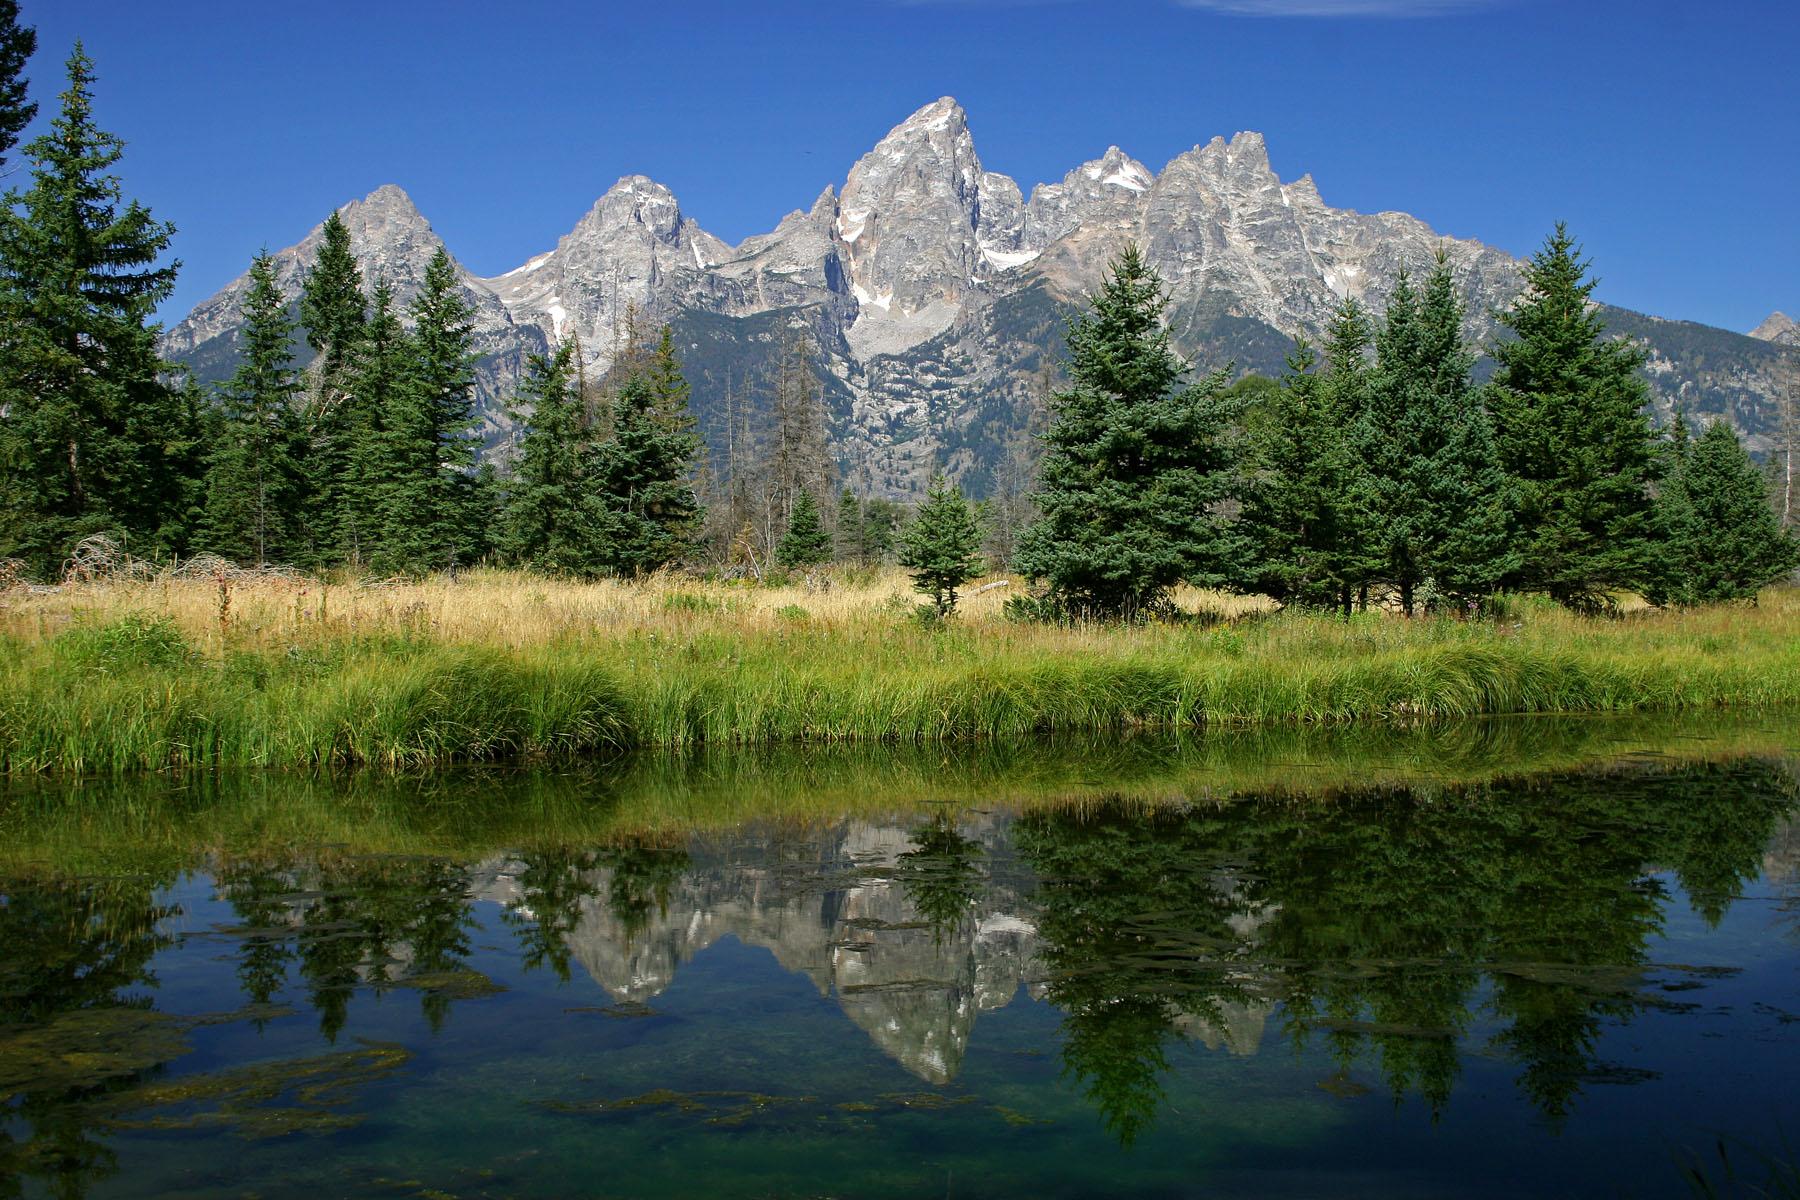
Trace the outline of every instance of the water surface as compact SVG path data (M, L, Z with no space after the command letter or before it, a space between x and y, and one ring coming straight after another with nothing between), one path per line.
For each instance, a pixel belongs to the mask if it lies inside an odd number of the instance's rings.
M1791 1161L1800 1057L1800 740L1787 719L1487 723L1397 730L958 749L843 751L636 760L572 774L486 770L403 780L242 776L14 786L0 808L0 1196L914 1196L1677 1196L1698 1194L1683 1169L1698 1162L1719 1194L1753 1194Z

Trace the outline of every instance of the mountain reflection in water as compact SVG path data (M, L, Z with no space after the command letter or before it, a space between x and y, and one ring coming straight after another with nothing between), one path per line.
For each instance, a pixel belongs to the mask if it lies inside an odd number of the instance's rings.
M1350 1096L1373 1088L1445 1113L1471 1058L1503 1060L1519 1096L1553 1127L1572 1119L1594 1086L1653 1082L1655 1071L1603 1053L1601 1032L1649 1013L1696 1013L1731 967L1660 960L1654 948L1678 910L1716 927L1752 880L1785 881L1789 937L1793 937L1800 795L1792 760L1768 757L1665 766L1637 764L1459 786L1366 787L1199 802L1089 801L1004 812L938 805L903 817L751 824L725 832L644 834L566 845L545 829L532 847L477 855L369 854L327 847L215 848L185 864L85 879L38 871L0 882L0 1161L0 1197L35 1177L72 1196L115 1170L110 1138L126 1130L213 1128L250 1120L281 1096L281 1120L327 1133L360 1112L357 1089L407 1073L406 1051L382 1061L320 1058L325 1084L270 1083L200 1103L217 1121L195 1124L158 1100L209 1023L276 1031L300 1005L340 1054L367 1054L351 1003L358 995L412 994L432 1031L501 988L479 965L483 941L509 935L515 970L602 988L587 1012L648 1020L689 964L725 940L767 950L922 1083L940 1089L958 1081L979 1019L1024 999L1055 1010L1062 1074L1120 1144L1138 1141L1163 1117L1173 1048L1192 1042L1235 1056L1322 1050L1333 1069L1320 1088ZM206 1012L162 1013L162 955L189 938L228 956L231 985L206 996ZM197 872L233 919L183 930L173 895Z

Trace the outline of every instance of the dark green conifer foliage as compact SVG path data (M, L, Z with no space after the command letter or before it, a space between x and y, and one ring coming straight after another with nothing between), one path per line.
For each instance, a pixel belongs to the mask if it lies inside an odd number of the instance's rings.
M157 355L153 311L173 287L178 264L157 265L174 232L140 204L124 200L118 176L108 173L123 155L123 142L95 126L92 108L93 67L78 44L67 65L69 84L51 128L27 147L32 184L0 213L0 412L0 556L20 556L38 573L53 572L78 538L102 531L123 533L132 552L149 556L182 549L192 479L181 475L182 452L194 436L180 392L162 378L169 368Z
M1800 541L1782 527L1769 503L1766 481L1728 424L1716 420L1697 440L1688 440L1685 414L1678 412L1671 440L1668 475L1659 494L1660 523L1667 537L1660 551L1662 562L1646 592L1654 602L1687 605L1755 598L1761 588L1790 576L1800 564Z
M598 530L589 503L582 399L578 390L573 341L565 341L549 356L533 355L529 360L518 403L512 415L523 432L502 518L501 551L509 560L536 569L565 574L591 574L597 569L603 550L595 543Z
M897 502L880 497L870 497L861 503L861 561L872 564L884 561L893 551L905 513L904 506Z
M982 573L983 566L980 555L981 531L972 510L958 488L952 488L941 474L931 479L926 499L901 537L900 564L909 569L916 590L931 597L938 616L952 614L957 604L957 590Z
M775 557L779 565L790 570L806 568L829 562L832 551L832 537L822 522L819 511L809 490L801 487L796 494L786 531L776 546Z
M336 532L343 561L358 568L370 563L397 564L401 554L388 545L390 530L407 526L398 508L406 489L397 486L411 460L403 440L401 419L407 411L404 398L410 367L411 344L394 309L393 291L384 279L377 282L363 336L356 342L346 376L346 424L363 432L349 445L349 456L340 490Z
M1278 392L1268 399L1249 452L1241 518L1252 544L1248 585L1286 604L1349 610L1355 589L1372 571L1367 548L1371 496L1352 435L1352 418L1342 402L1345 392L1322 370L1311 346L1301 340L1288 361L1289 372Z
M409 339L411 364L394 413L391 434L395 450L387 495L383 566L410 571L451 570L474 562L486 539L486 519L479 507L481 492L474 472L479 444L475 411L471 310L461 295L456 270L441 246L427 268L420 291L411 304L414 327Z
M651 372L640 371L627 378L613 402L610 435L588 451L589 510L596 529L598 556L591 569L634 578L671 564L687 553L704 514L691 485L693 465L702 445L689 420L670 421L671 412L658 403L673 392L660 392ZM686 396L686 382L679 382L678 394Z
M300 303L300 323L305 327L307 343L319 357L314 369L326 380L340 379L351 363L355 346L362 336L368 317L360 268L351 249L350 233L336 211L323 222L321 245L303 282Z
M0 167L4 166L6 157L17 143L20 135L37 113L37 105L27 99L27 81L24 77L24 68L38 45L35 29L18 24L19 10L17 0L0 0Z
M1501 319L1518 337L1493 349L1499 364L1491 403L1502 466L1513 479L1515 536L1521 563L1509 583L1524 589L1545 591L1562 603L1587 611L1607 606L1612 590L1642 587L1656 555L1657 536L1651 498L1657 462L1646 406L1647 388L1638 374L1644 353L1626 340L1606 338L1602 317L1588 305L1595 283L1565 226L1560 224L1526 269L1526 292Z
M1235 405L1221 396L1225 383L1221 372L1184 387L1187 366L1172 352L1162 318L1167 301L1161 281L1134 246L1115 259L1087 314L1072 320L1068 334L1070 388L1051 399L1052 426L1044 436L1048 449L1040 469L1039 518L1024 531L1014 561L1021 573L1047 584L1047 600L1071 618L1130 619L1163 605L1171 586L1184 580L1211 587L1237 583L1243 554L1239 533L1219 510L1231 493L1236 458Z
M302 389L293 361L294 323L288 318L286 302L274 278L273 261L266 251L256 255L249 272L250 285L244 299L239 366L220 396L220 417L207 466L205 508L200 540L204 548L239 562L291 561L296 545L298 502L303 490L303 465L300 460L301 436L296 400Z
M867 563L863 504L848 485L840 489L834 542L836 559L841 562Z
M299 310L307 341L316 354L310 369L311 396L307 408L308 468L309 490L306 523L311 543L308 558L317 563L348 560L356 534L354 515L346 512L355 447L372 436L366 407L353 402L351 386L359 343L366 331L367 311L360 269L351 250L349 232L335 211L324 222L322 243L302 285Z
M1396 587L1403 611L1414 613L1420 587L1428 583L1442 599L1464 609L1493 593L1516 560L1509 547L1507 520L1507 481L1498 464L1490 420L1470 376L1474 357L1462 339L1462 310L1445 255L1441 254L1422 294L1402 274L1376 339L1378 364L1373 376L1363 438L1374 496L1374 547L1383 559L1379 577Z
M674 344L671 326L663 325L656 347L648 355L643 370L652 395L652 410L655 424L665 432L689 435L696 433L697 423L690 406L691 389L684 376Z

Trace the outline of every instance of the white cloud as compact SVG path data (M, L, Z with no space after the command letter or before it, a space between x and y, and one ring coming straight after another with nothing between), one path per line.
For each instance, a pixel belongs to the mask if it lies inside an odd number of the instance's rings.
M1452 15L1492 7L1502 0L1175 0L1180 6L1236 16L1273 17L1414 18Z

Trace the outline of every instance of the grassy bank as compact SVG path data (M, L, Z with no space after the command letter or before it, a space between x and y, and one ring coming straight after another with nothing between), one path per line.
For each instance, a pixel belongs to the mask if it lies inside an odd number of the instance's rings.
M829 744L651 751L554 770L488 765L427 772L201 772L128 776L0 778L0 876L172 874L223 858L310 851L478 859L505 852L535 852L626 843L675 844L748 825L802 832L849 818L916 826L923 812L1074 811L1226 805L1249 800L1329 804L1370 791L1404 789L1423 801L1523 778L1550 789L1569 779L1635 774L1752 758L1794 765L1800 734L1786 719L1727 711L1689 713L1487 718L1447 722L1265 727L924 745Z
M919 626L901 575L844 581L823 592L670 582L578 585L498 573L410 585L352 586L283 579L102 584L0 596L0 758L7 772L112 772L186 765L408 765L527 756L575 756L628 747L860 740L934 741L1142 727L1244 726L1520 713L1669 710L1800 702L1800 592L1771 590L1759 605L1588 620L1531 602L1500 623L1269 613L1254 601L1191 592L1181 602L1216 621L1143 628L1063 628L1010 624L998 612L1007 588L981 594L945 629Z

